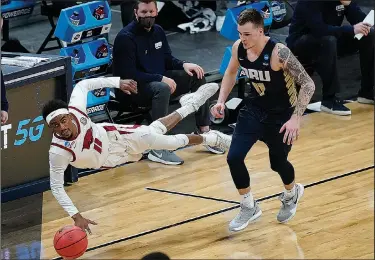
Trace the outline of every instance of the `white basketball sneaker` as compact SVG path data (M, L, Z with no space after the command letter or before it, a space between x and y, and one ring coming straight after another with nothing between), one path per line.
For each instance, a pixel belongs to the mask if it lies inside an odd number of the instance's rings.
M225 134L215 130L210 130L209 132L201 134L205 139L204 145L208 145L210 146L217 147L226 151L228 150L231 144L232 138L231 136Z
M208 83L199 87L197 91L189 94L187 94L180 98L180 102L181 106L183 106L192 105L196 111L211 97L218 91L219 87L220 86L216 83Z

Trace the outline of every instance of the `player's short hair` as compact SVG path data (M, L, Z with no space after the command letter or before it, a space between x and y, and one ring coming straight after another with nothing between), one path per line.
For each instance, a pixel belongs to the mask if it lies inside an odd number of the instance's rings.
M140 2L141 3L145 3L146 4L154 2L152 3L154 3L156 8L157 8L157 5L156 0L137 0L136 5L135 3L134 9L138 10Z
M264 21L262 16L260 12L255 9L251 9L253 8L249 9L245 9L239 14L238 21L238 25L242 26L243 25L247 23L251 23L255 25L257 28L259 27L263 28L264 26Z
M46 117L52 112L56 110L61 108L65 108L68 109L68 104L65 102L61 100L50 100L52 101L48 101L43 107L42 111L42 115L45 121L46 119Z

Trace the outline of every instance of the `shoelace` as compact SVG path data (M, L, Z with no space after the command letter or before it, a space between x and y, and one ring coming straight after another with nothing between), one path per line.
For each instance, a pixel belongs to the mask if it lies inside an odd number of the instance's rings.
M282 203L283 207L287 206L285 205L290 205L292 201L293 197L289 198L290 199L285 199L285 193L282 193L279 197L279 199Z

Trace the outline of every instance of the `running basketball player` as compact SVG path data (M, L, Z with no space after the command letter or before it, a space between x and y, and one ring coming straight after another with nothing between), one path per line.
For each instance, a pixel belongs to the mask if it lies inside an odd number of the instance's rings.
M231 137L216 131L212 131L199 135L187 135L181 134L168 136L164 134L188 115L198 110L219 88L217 84L213 83L203 85L195 92L184 96L180 99L181 107L171 114L154 122L150 126L120 125L103 123L99 124L94 124L86 114L87 96L88 92L93 90L107 87L112 88L118 88L128 94L137 92L136 82L132 80L122 80L118 77L87 79L79 82L73 89L69 104L59 100L52 100L43 107L43 116L53 133L53 138L49 152L50 168L50 184L53 195L66 212L73 218L75 225L91 233L90 229L88 224L96 224L95 222L83 217L64 190L64 172L69 164L77 168L111 168L128 162L141 160L143 152L150 149L161 149L174 150L187 145L197 144L210 145L224 149L229 149Z
M224 103L235 83L239 66L242 74L248 77L252 85L250 94L244 101L244 106L240 111L227 158L228 163L235 186L242 197L240 213L229 223L229 228L232 232L244 229L252 221L261 216L262 212L258 204L254 200L250 185L250 178L244 160L248 152L258 140L263 141L268 146L271 169L279 174L284 185L285 189L280 198L282 205L277 217L278 222L284 223L290 220L295 215L298 203L304 192L304 186L295 182L295 175L293 165L287 160L292 144L298 139L301 118L315 90L315 85L302 66L287 47L264 35L264 26L263 19L260 13L253 9L247 9L240 14L238 20L238 28L240 39L233 44L232 55L227 69L223 78L218 103L210 110L216 118L221 118L225 107ZM301 86L299 94L297 92L295 82Z

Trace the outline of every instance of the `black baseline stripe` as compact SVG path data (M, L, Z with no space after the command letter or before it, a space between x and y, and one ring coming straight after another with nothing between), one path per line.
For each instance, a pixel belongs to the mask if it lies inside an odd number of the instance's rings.
M372 169L374 169L375 166L373 165L360 169L356 170L340 175L332 177L319 181L315 182L305 185L305 189L306 188L314 186L327 182L341 178L349 176L355 174Z
M173 191L161 189L146 187L146 190L155 191L159 192L172 194L186 196L190 197L199 198L216 201L229 203L234 204L240 204L239 202L230 200L221 199L212 197L208 197L204 196L191 194L187 193Z
M236 201L221 199L219 198L209 197L197 195L186 193L179 192L166 190L163 189L149 188L150 187L146 188L148 190L167 193L185 196L198 198L211 200L230 203L235 204L240 204L240 202ZM315 186L320 184L338 179L358 173L374 168L374 165L360 169L356 170L343 174L332 177L315 182L305 185L304 184L304 188L307 188ZM279 196L282 192L266 196L259 199L256 201L262 201L270 199Z
M219 210L209 213L205 214L192 218L172 224L168 225L158 228L146 231L133 235L115 240L87 249L86 252L92 251L98 249L105 247L122 242L143 236L167 229L185 224L191 222L208 217L232 210L240 207L240 205L236 205L230 207ZM53 258L54 260L57 259L64 259L61 257L56 257L58 258Z
M86 253L87 252L91 251L122 242L154 233L174 227L182 225L191 222L226 212L240 207L240 205L236 205L230 207L219 210L209 213L192 218L172 224L140 233L126 237L115 240L87 249ZM341 175L335 176L330 178L315 182L305 185L305 189L306 188L318 185L327 182L341 178L358 173L374 168L374 165L360 169L352 171ZM271 195L259 199L256 201L263 201L271 198L276 197L282 193L278 193ZM61 257L53 258L54 259L64 259ZM234 203L234 201L230 202L231 201L225 201L227 202ZM171 193L168 191L163 191L163 192ZM212 200L214 198L207 198ZM196 197L205 198L200 196ZM179 195L183 195L181 192ZM192 194L187 194L190 196ZM222 200L218 199L214 199L217 200Z

